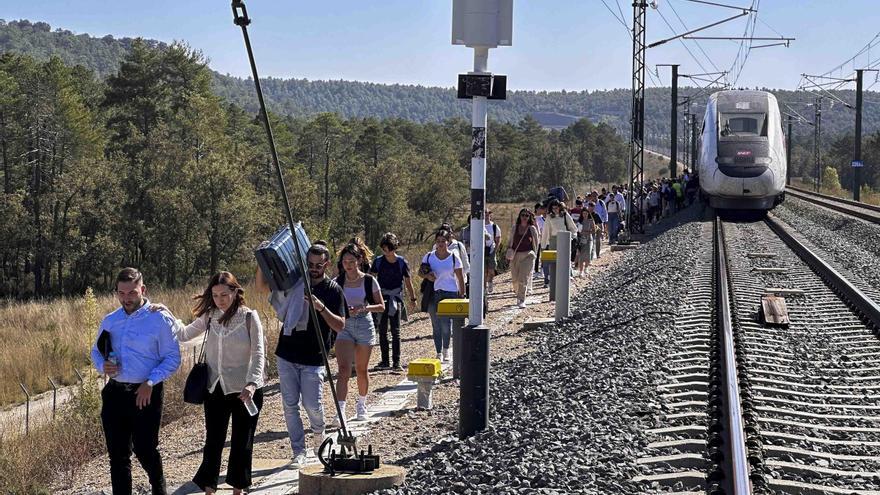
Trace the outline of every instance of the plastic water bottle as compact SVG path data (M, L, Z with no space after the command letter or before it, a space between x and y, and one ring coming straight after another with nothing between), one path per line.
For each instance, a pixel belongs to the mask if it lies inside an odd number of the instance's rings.
M247 400L243 402L250 416L256 416L259 412L259 410L251 397Z
M111 351L108 356L107 361L114 365L118 366L119 362L118 357L115 351ZM108 375L110 378L114 378L118 375L118 371Z

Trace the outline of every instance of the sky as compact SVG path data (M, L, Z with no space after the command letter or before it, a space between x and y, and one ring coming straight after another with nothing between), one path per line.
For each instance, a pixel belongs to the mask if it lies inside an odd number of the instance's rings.
M457 75L473 68L473 49L451 45L451 0L245 0L252 22L249 31L261 77L350 80L452 87ZM508 75L508 88L536 90L589 90L631 87L632 44L626 29L605 7L617 12L618 4L627 23L632 22L631 0L569 0L514 0L513 45L490 50L489 71ZM39 20L76 33L153 38L163 41L184 41L205 54L216 71L246 78L251 75L239 27L233 25L229 0L0 0L0 18ZM854 55L880 31L875 0L714 0L744 6L757 1L759 13L754 36L783 36L796 38L789 47L771 47L752 50L737 81L737 86L796 89L801 73L822 74ZM740 42L720 41L684 41L694 56L686 52L682 42L674 41L648 50L649 86L669 85L670 71L655 64L681 64L680 73L697 74L732 68ZM737 14L733 10L680 0L660 0L659 8L648 12L647 37L648 43L673 36L663 17L680 33ZM741 36L746 26L745 17L700 33L707 36ZM856 68L880 59L880 45L856 60ZM834 75L847 75L854 67L852 63Z

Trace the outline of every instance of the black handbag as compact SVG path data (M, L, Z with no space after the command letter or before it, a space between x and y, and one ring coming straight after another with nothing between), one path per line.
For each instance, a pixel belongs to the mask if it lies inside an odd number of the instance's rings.
M203 404L208 395L209 368L205 360L207 337L210 331L211 318L209 317L200 353L197 361L193 366L187 377L183 392L183 396L184 402L192 404Z
M428 312L429 307L433 299L435 290L434 289L434 282L427 279L422 279L420 288L421 296L420 309L424 312ZM419 270L420 275L424 276L431 273L430 263L422 263ZM430 253L427 258L430 262Z

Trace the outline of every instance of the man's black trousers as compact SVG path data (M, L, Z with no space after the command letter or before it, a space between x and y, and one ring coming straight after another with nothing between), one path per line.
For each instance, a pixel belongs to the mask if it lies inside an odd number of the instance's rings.
M112 489L115 495L125 495L132 493L131 457L132 451L147 474L154 495L163 495L167 493L161 458L157 448L163 401L163 383L153 386L150 403L141 409L136 408L136 391L139 384L119 383L111 379L102 390L102 405L101 416L110 463Z

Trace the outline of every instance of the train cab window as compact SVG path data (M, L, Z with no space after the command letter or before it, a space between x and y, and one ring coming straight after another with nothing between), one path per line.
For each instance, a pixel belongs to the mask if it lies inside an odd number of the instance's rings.
M737 113L735 114L722 114L719 127L721 137L767 136L766 114L751 114Z

